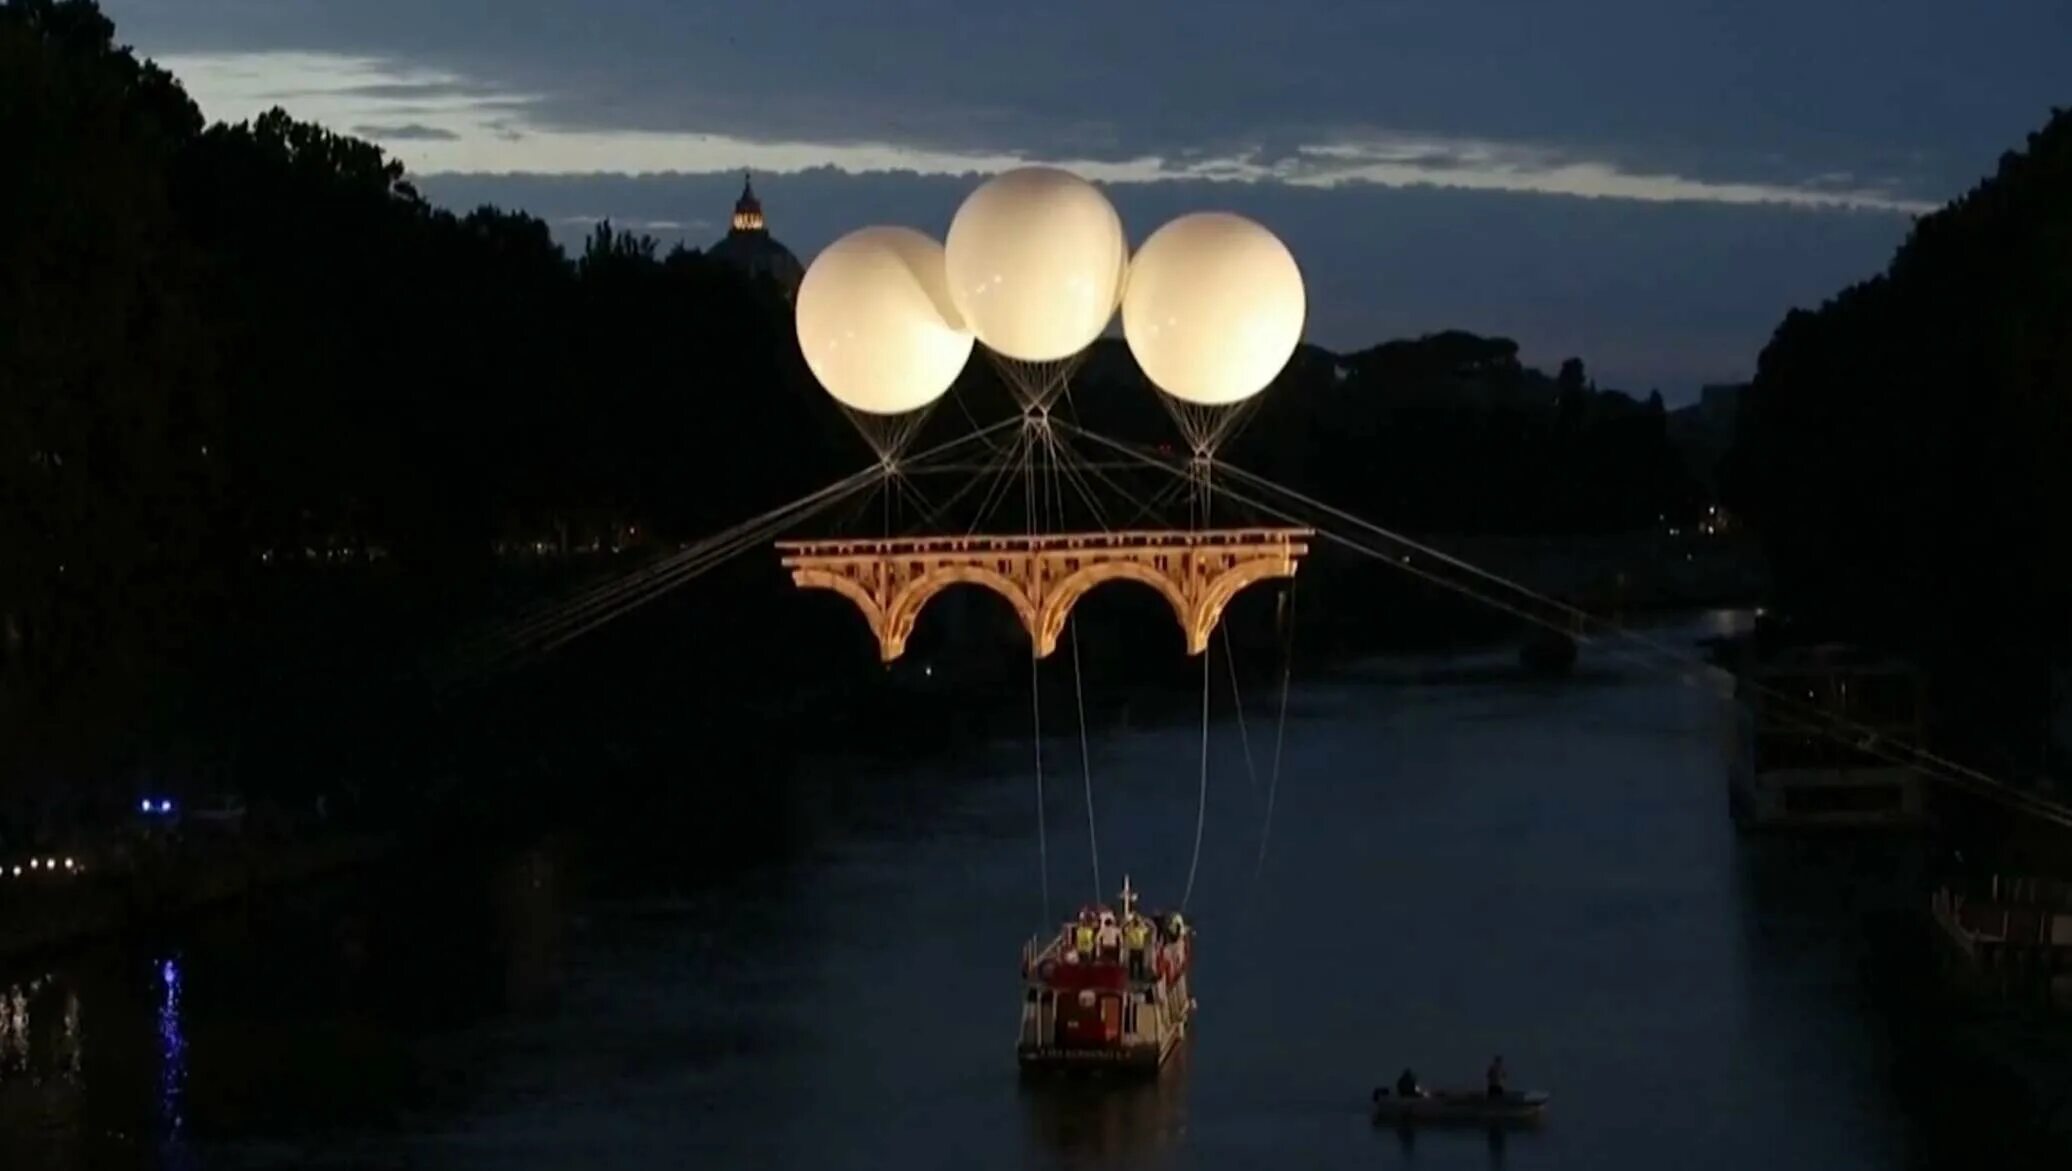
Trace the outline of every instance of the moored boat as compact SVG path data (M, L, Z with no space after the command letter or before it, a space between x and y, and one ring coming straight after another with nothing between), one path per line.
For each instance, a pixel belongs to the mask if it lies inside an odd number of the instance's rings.
M1736 675L1734 717L1727 775L1729 813L1738 827L1751 830L1918 830L1925 820L1928 780L1912 763L1908 746L1925 742L1925 681L1913 665L1842 644L1788 649L1746 664Z
M1540 1091L1512 1092L1499 1096L1477 1091L1430 1091L1414 1096L1396 1095L1386 1088L1377 1088L1372 1096L1375 1121L1409 1124L1451 1124L1516 1125L1536 1123L1543 1117L1550 1095Z

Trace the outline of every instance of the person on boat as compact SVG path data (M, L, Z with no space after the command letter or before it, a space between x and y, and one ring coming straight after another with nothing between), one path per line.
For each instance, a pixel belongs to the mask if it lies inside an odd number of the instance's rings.
M1073 948L1089 958L1093 956L1096 943L1096 927L1093 913L1090 909L1082 911L1079 921L1073 931Z
M1130 977L1135 980L1147 979L1147 949L1151 932L1149 923L1140 916L1131 911L1123 927L1124 942L1127 950Z
M1498 1055L1493 1060L1486 1073L1487 1090L1488 1096L1493 1099L1505 1097L1507 1093L1506 1085L1507 1075L1502 1056Z
M1415 1074L1411 1069L1406 1068L1399 1077L1395 1087L1397 1096L1403 1098L1418 1098L1424 1096L1424 1092L1419 1084Z
M1112 912L1105 911L1101 914L1097 937L1099 956L1104 961L1115 962L1121 959L1122 933Z

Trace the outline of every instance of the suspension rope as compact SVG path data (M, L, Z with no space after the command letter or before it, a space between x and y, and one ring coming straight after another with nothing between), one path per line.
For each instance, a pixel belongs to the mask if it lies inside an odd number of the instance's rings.
M1206 405L1184 401L1154 388L1154 394L1174 422L1195 455L1210 457L1239 432L1252 416L1263 396L1256 395L1232 405Z
M933 512L937 508L906 468L900 465L894 465L888 469L887 474L899 492L903 501L911 496L913 506L922 514Z
M1065 432L1053 429L1053 441L1065 455L1065 466L1070 479L1102 531L1114 532L1135 522L1136 515L1118 525L1113 522L1089 480L1089 476L1100 479L1125 503L1138 503L1133 494L1115 484L1106 474L1102 463L1089 458L1066 442ZM1062 405L1076 420L1077 404L1069 384L1063 392ZM1136 466L1128 463L1108 463L1104 467L1126 470ZM1138 515L1146 511L1140 507Z
M1097 903L1105 890L1101 880L1099 848L1087 729L1080 669L1080 657L1076 623L1070 632L1082 765L1083 787L1095 898Z
M1181 908L1183 912L1189 904L1198 873L1205 831L1207 790L1209 767L1209 744L1212 686L1211 653L1203 653L1203 693L1199 781L1197 799L1197 821ZM1208 519L1209 496L1207 483L1203 481L1190 496L1190 525L1197 528L1204 527ZM1086 499L1090 509L1100 518L1101 512L1094 493L1084 479L1076 475L1078 469L1070 466L1071 461L1060 458L1060 463L1066 467L1066 476ZM1113 483L1111 479L1094 469L1094 474L1130 502L1137 503L1134 496ZM1089 764L1086 771L1090 834L1093 827L1093 813ZM1052 438L1053 453L1077 455L1076 451ZM1088 752L1084 736L1083 703L1082 699L1082 752ZM1247 768L1251 771L1249 743L1247 738ZM1077 658L1076 627L1074 633L1075 668ZM1231 667L1235 684L1234 658ZM1256 793L1256 774L1252 784Z
M1255 890L1261 877L1270 839L1281 767L1289 695L1291 686L1294 639L1296 581L1292 578L1283 596L1286 616L1283 633L1283 665L1275 741L1260 842L1250 889Z
M995 428L981 424L964 403L962 397L953 393L943 396L953 400L966 421L976 433L988 433ZM989 438L985 441L987 449L997 458L1005 457L1008 453L1005 445L994 442Z
M1714 670L1710 663L1648 639L1608 620L1599 619L1459 559L1319 502L1312 506L1447 564L1453 564L1529 598L1563 609L1570 621L1556 621L1412 564L1409 556L1388 553L1252 496L1219 485L1217 490L1232 500L1281 520L1313 527L1320 537L1532 624L1564 634L1574 634L1574 623L1588 621L1610 634L1641 645L1681 667L1706 672ZM1842 716L1806 705L1778 689L1744 678L1750 692L1766 697L1786 715L1798 712L1803 728L1892 764L1911 768L2056 825L2072 827L2072 808L2037 796L1982 772ZM1192 470L1078 427L1075 433L1179 477L1191 476ZM1649 670L1661 671L1663 664L1616 647L1606 647L1608 653ZM1310 498L1254 475L1232 468L1240 477L1306 502ZM1692 676L1677 676L1685 684L1695 684Z
M648 565L505 625L463 645L455 661L433 674L434 689L447 691L530 655L545 653L670 591L796 523L826 511L877 482L875 469L867 469L735 526Z
M1181 904L1182 913L1187 909L1194 888L1201 852L1206 813L1206 802L1209 774L1210 688L1210 655L1203 654L1203 673L1200 746L1200 767L1197 806L1197 816L1191 858Z
M966 534L972 535L1008 497L1015 474L1025 465L1030 455L1030 438L1024 428L1018 435L972 519Z
M1425 544L1329 506L1249 472L1234 468L1230 469L1242 479L1274 490L1447 565L1455 566L1564 614L1568 625L1532 615L1521 615L1538 625L1596 644L1599 637L1583 633L1590 625L1682 668L1712 669L1710 663L1609 620L1604 619ZM1875 754L1879 745L1889 745L1905 754L1904 758L1884 757L1890 762L1917 768L1925 764L1952 774L1943 778L1969 787L1986 786L1996 794L2018 799L2037 814L2072 825L2072 810L2021 791L1988 774L1893 737L1844 716L1802 703L1797 698L1754 679L1744 679L1750 691L1813 723L1803 730L1813 730ZM1656 666L1629 653L1620 656L1645 666ZM1846 739L1835 734L1837 728L1853 734Z
M1146 499L1116 482L1115 478L1107 474L1107 468L1142 468L1144 459L1141 455L1128 463L1104 465L1088 458L1074 450L1076 467L1099 482L1125 502L1136 506L1136 511L1119 525L1110 526L1110 531L1129 528L1145 517L1151 517L1155 523L1162 523L1163 510L1171 506L1178 497L1189 490L1190 485L1185 478L1170 478ZM1090 484L1086 490L1092 493Z
M833 497L802 513L790 514L737 537L688 570L654 586L606 611L594 613L586 620L570 627L564 627L535 646L532 652L544 655L670 592L687 581L752 548L760 546L788 527L830 507L840 497Z
M883 415L860 411L838 402L839 409L882 464L890 465L897 462L907 446L918 436L945 395L911 411L895 415Z
M1250 791L1256 800L1258 793L1256 773L1247 727L1244 704L1233 650L1228 634L1228 626L1220 623L1217 632L1224 650L1232 689L1233 701Z
M1067 456L1076 456L1067 446L1057 440L1053 432L1051 439L1054 454L1059 457L1055 466L1059 468L1065 482L1071 486L1091 515L1094 523L1103 533L1114 532L1114 527L1082 470L1075 466ZM1058 492L1062 499L1062 485Z
M1042 361L1028 361L1010 358L987 348L985 352L1010 392L1028 414L1046 411L1068 384L1085 355L1085 350L1061 359Z
M804 497L741 522L677 552L663 556L652 563L573 596L552 602L516 619L488 635L490 639L517 640L538 629L547 628L626 592L631 592L696 564L702 557L740 535L808 507L820 499L845 497L850 491L875 487L878 475L877 468L866 468Z
M1052 924L1047 841L1047 805L1045 793L1039 661L1032 631L1029 647L1034 765L1036 788L1039 854L1043 922L1046 930ZM1034 497L1033 442L1029 441L1024 420L1025 433L1019 450L1026 511L1025 517L1032 537L1035 530Z
M1202 659L1202 691L1200 749L1200 768L1197 799L1197 818L1188 874L1181 903L1183 912L1191 899L1199 864L1206 816L1206 802L1209 772L1209 754L1211 699L1211 655L1205 649ZM1197 530L1207 526L1207 491L1206 466L1202 466L1203 475L1190 502L1190 527ZM1195 464L1200 465L1199 456Z
M1285 744L1288 705L1292 686L1295 582L1291 581L1281 596L1283 619L1280 639L1282 667L1276 711L1274 740L1259 845L1249 889L1256 890L1270 844ZM1248 776L1253 792L1257 796L1256 760L1249 741L1248 720L1245 713L1241 685L1227 626L1218 630L1225 651ZM1092 473L1127 503L1138 504L1140 514L1153 509L1093 466ZM1187 490L1194 483L1194 476L1175 480L1160 496ZM1075 479L1075 483L1088 498L1089 505L1098 508L1091 486L1082 479ZM1079 462L1091 464L1059 439L1059 445ZM1067 462L1068 474L1073 466Z
M860 470L793 501L746 520L630 572L564 598L548 602L474 638L462 648L462 658L494 659L525 651L543 635L551 636L556 630L581 625L583 617L630 598L634 605L675 587L756 543L749 535L777 531L818 513L821 501L831 504L862 488L878 486L884 473L882 463ZM918 460L948 457L959 448L980 441L1008 424L1006 420L971 434L943 443L911 458Z
M1052 923L1047 843L1046 808L1042 744L1039 664L1031 643L1030 664L1034 762L1043 924L1046 930Z
M1077 635L1078 624L1067 619L1071 644L1075 703L1081 752L1083 788L1095 902L1099 902L1105 890L1101 876L1096 812L1091 774L1090 748L1085 711L1082 664ZM1076 478L1067 456L1070 450L1060 443L1054 428L1044 427L1043 436L1052 456L1051 465L1054 480L1062 477L1078 490L1105 530L1105 520L1098 505L1087 492L1082 481ZM1063 483L1054 483L1054 496L1061 514L1063 503Z
M883 485L882 481L873 490L859 495L852 506L833 520L830 527L837 533L849 533L863 530L862 519L868 512L878 490L882 490Z

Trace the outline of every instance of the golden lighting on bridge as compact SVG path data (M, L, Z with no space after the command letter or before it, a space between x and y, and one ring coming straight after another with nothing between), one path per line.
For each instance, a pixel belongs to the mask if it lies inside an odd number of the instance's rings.
M779 542L782 563L799 587L833 590L852 601L864 615L887 663L901 657L919 614L931 598L953 584L979 584L1005 597L1030 635L1038 658L1052 653L1072 607L1090 588L1114 580L1137 581L1157 591L1171 606L1185 633L1189 655L1202 653L1225 608L1238 592L1259 581L1293 577L1313 530L1293 528L1240 529Z

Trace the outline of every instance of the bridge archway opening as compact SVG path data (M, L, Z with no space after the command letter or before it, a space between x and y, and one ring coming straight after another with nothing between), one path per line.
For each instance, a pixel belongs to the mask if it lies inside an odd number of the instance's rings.
M1069 671L1076 631L1082 673L1088 687L1153 680L1191 680L1200 670L1187 653L1185 632L1167 595L1143 581L1118 577L1096 582L1079 595L1065 616L1050 663L1064 663L1062 670Z
M1279 663L1292 618L1293 582L1288 580L1268 580L1251 583L1235 592L1224 608L1212 637L1212 653L1224 653L1218 644L1227 641L1242 667L1257 658L1262 666L1269 662Z
M960 682L981 683L1025 682L1031 637L1013 602L991 585L973 581L953 581L933 590L916 614L901 657L888 666L896 673ZM873 639L870 653L878 653Z

